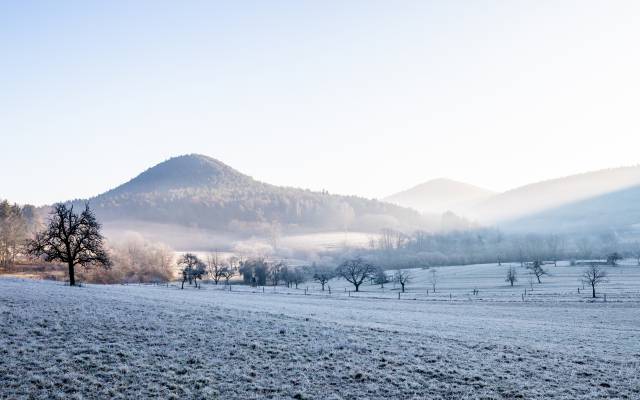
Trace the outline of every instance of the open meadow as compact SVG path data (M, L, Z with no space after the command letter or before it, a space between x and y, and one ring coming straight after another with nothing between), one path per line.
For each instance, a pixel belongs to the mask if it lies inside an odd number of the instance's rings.
M393 285L363 287L361 293L350 293L345 281L332 280L330 294L306 283L295 289L234 285L230 288L206 283L201 288L145 285L86 285L74 289L57 282L0 278L0 398L252 398L341 399L380 398L585 399L602 398L639 399L640 393L640 267L629 265L608 268L609 282L598 289L604 294L593 301L588 290L578 294L580 267L548 267L553 276L548 276L523 298L524 288L531 288L523 269L514 288L504 282L504 266L480 265L439 268L435 295L431 290L430 269L412 271L413 279L399 301Z

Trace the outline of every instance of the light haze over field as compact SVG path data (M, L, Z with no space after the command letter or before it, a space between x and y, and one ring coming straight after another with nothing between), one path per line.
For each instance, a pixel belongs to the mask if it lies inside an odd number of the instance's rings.
M210 155L264 182L380 198L433 178L444 176L499 191L535 181L600 168L637 164L640 124L640 54L638 49L640 3L633 1L475 2L375 1L289 2L60 2L14 1L0 4L0 77L0 131L3 147L22 151L2 151L0 197L20 202L41 204L95 195L115 186L172 155L195 152ZM52 170L64 171L69 180L32 180Z

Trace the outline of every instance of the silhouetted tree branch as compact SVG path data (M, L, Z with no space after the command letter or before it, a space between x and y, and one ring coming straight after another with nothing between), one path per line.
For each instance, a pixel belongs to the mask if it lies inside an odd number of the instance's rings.
M74 213L73 206L68 207L64 204L58 204L53 209L46 229L37 233L33 239L27 242L27 253L35 257L42 258L48 262L58 261L68 264L70 286L75 286L75 265L86 267L96 265L109 268L112 264L104 247L104 238L100 232L101 226L87 203L81 215Z

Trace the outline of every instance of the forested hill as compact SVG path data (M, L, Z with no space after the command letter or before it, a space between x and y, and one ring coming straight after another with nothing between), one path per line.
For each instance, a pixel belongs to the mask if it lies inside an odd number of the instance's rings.
M275 226L283 230L316 231L347 229L372 232L387 227L402 229L436 228L438 222L429 222L416 211L387 203L353 196L342 196L294 188L275 186L257 181L210 157L195 154L171 158L147 170L128 182L114 189L90 199L90 205L104 222L132 220L172 224L217 230L247 233L262 232ZM76 200L78 204L86 200Z

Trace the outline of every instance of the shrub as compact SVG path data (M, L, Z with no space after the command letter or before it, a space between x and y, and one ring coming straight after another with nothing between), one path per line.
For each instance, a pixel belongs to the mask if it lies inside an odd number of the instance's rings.
M167 282L175 278L174 261L174 255L172 250L164 245L147 241L138 236L130 236L121 243L111 246L109 250L113 266L110 270L96 269L88 270L82 274L83 281L91 283L111 284L118 283L158 283Z

